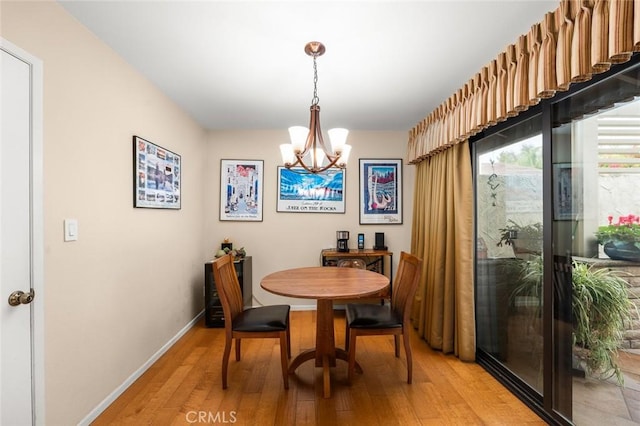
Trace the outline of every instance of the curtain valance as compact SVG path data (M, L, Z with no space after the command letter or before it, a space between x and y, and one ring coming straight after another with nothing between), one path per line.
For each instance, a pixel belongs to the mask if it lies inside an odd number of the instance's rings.
M526 110L543 99L552 97L559 91L566 91L572 83L587 81L595 74L607 71L611 65L628 61L634 52L640 51L640 0L562 0L555 11L549 11L541 22L533 24L529 32L522 35L457 91L413 128L409 133L408 160L410 164L415 164L453 145L465 140L482 130Z

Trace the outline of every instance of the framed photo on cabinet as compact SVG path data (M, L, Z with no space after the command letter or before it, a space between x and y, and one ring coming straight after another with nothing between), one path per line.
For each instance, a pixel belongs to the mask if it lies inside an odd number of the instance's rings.
M181 156L134 134L133 139L134 175L134 208L181 209Z
M359 159L359 212L360 224L402 224L402 159Z
M263 221L263 160L232 160L222 159L221 163L220 194L220 221Z

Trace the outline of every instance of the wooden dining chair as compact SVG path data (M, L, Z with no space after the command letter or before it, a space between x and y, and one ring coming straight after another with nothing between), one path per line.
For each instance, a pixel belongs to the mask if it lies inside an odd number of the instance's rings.
M394 335L395 351L395 356L399 357L400 336L402 335L405 349L408 375L407 382L412 384L412 358L409 337L410 317L411 307L421 274L422 259L402 251L399 263L398 271L395 278L392 296L390 305L363 304L355 303L346 305L346 320L345 349L348 353L348 380L351 384L355 367L356 341L357 336L378 335Z
M232 256L226 255L215 260L212 264L214 278L217 291L223 308L225 327L225 347L222 360L222 388L227 389L227 372L232 340L235 339L236 362L241 360L241 338L280 338L280 348L282 375L285 389L289 389L288 376L288 360L291 356L290 347L289 315L290 305L273 305L244 309L242 295Z

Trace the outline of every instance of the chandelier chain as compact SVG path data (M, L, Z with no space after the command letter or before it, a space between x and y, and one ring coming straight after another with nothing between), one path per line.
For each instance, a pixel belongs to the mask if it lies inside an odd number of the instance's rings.
M317 66L317 60L316 62L317 55L314 54L313 57L314 80L314 89L312 101L312 105L318 105L319 103L319 98L317 94L317 83L318 79Z

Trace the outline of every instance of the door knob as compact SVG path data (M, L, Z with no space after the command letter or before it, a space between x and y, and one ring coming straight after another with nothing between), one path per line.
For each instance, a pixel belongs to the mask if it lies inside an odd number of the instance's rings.
M30 289L29 293L26 293L20 290L15 291L11 293L8 299L9 306L17 306L21 304L28 304L32 302L34 298L35 294L33 289Z

